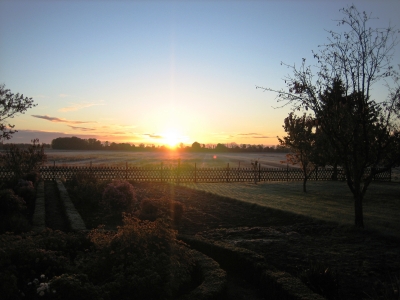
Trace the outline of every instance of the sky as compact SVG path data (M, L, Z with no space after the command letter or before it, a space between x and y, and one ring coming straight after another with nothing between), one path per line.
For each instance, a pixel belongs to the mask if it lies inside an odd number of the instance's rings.
M202 144L224 143L278 145L277 136L284 136L283 121L290 111L289 107L279 109L275 93L261 91L256 86L270 87L278 90L285 87L284 78L291 71L280 63L300 65L303 57L312 63L312 50L318 50L318 46L327 42L328 30L337 30L337 21L344 16L339 10L352 4L360 11L365 11L380 19L375 21L378 26L386 27L390 24L400 30L400 0L331 1L327 0L291 1L217 1L100 1L88 0L56 1L42 0L18 1L0 0L0 82L13 92L33 98L37 106L9 120L19 132L8 142L29 143L34 137L47 144L57 137L95 138L103 142L126 142L135 144L158 145L191 144L196 141ZM398 46L394 60L400 63L400 50Z

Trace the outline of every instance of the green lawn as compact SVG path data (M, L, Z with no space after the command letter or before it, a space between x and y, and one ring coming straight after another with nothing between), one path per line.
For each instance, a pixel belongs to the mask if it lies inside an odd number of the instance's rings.
M340 224L354 224L354 204L352 195L348 187L345 182L325 182L311 181L307 183L307 193L302 193L302 182L270 182L254 184L248 183L191 183L183 184L187 187L197 189L225 196L260 205L304 215L314 218L319 219L336 222ZM366 229L377 231L386 235L391 235L400 237L400 183L385 183L373 182L370 186L366 194L364 201L364 224Z

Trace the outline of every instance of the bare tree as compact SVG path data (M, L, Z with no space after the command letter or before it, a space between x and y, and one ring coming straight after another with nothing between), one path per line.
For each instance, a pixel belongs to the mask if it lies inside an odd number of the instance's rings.
M348 31L339 32L329 31L328 43L320 46L320 52L313 52L316 64L312 66L307 66L304 58L300 67L286 65L294 73L285 78L288 90L278 90L267 88L262 89L278 93L278 101L283 101L283 106L291 104L294 110L310 110L318 121L321 129L325 134L333 153L343 167L348 185L354 197L355 223L356 227L364 227L363 216L363 199L369 185L376 174L400 164L400 100L399 73L392 65L395 47L398 43L397 31L392 26L382 29L368 27L368 22L373 18L365 12L361 13L353 6L341 10L345 16L338 22L338 26L346 26ZM383 99L373 99L371 93L373 84L382 83L387 89L387 97Z
M24 113L28 109L36 106L33 102L32 98L25 97L19 94L20 93L14 94L8 89L6 89L3 83L0 87L0 140L9 140L16 131L17 130L13 130L14 125L9 124L5 123L6 120L15 116L19 113Z

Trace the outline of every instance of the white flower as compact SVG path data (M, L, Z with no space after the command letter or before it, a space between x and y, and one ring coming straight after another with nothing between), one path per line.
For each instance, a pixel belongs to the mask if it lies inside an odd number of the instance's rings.
M40 279L45 279L45 275L43 273L40 277Z

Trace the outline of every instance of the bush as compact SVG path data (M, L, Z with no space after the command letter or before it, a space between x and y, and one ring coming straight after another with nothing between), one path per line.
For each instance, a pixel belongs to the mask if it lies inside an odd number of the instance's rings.
M176 239L176 231L172 230L162 219L154 222L142 221L129 215L124 215L124 225L118 228L118 232L99 229L93 230L88 234L84 233L66 233L47 229L39 233L30 232L19 235L4 234L0 236L0 287L1 299L135 299L175 299L181 286L186 286L191 280L191 276L194 266L192 255L186 245Z
M171 200L166 198L162 198L157 200L151 199L143 199L140 204L140 209L138 213L138 217L143 220L148 220L153 221L159 218L164 218L172 220L175 224L179 223L183 216L184 211L184 207L182 203L177 201Z
M129 182L122 180L115 180L108 184L104 190L102 197L102 204L105 209L132 209L137 203L136 195L133 186Z
M31 176L30 174L39 171L39 167L46 161L47 157L44 153L44 144L40 145L38 139L32 140L32 145L28 148L20 148L16 145L12 144L7 148L5 154L0 154L0 160L4 166L12 171L14 175L14 180L16 181L23 178Z
M66 184L68 191L74 199L74 204L79 206L88 207L92 209L96 209L97 208L102 197L103 190L106 183L98 180L92 173L88 172L83 172L81 173L75 173L71 180L67 181Z
M32 172L28 172L24 177L25 180L28 181L32 182L32 183L34 186L40 181L41 177L40 173L37 171L30 171Z
M15 194L13 190L9 189L3 189L5 190L0 190L0 216L9 216L15 214L25 213L26 211L26 204L24 200L22 198Z
M14 189L17 195L24 199L25 202L28 209L28 211L33 213L36 196L36 191L34 186L32 182L26 180L20 179Z
M50 288L49 293L51 293L51 299L64 300L68 300L72 299L77 300L90 300L88 299L102 300L102 292L100 288L93 285L93 283L89 282L87 275L83 274L62 274L61 276L57 276L52 279L49 283Z
M162 219L154 222L142 221L125 213L123 219L124 225L118 228L117 233L100 230L92 230L89 236L96 247L85 265L85 270L92 282L103 285L103 290L107 291L111 299L158 299L162 298L169 299L174 297L181 286L191 280L191 274L194 264L190 253L187 247L176 239L176 232L170 228Z
M308 286L315 292L329 299L338 299L338 280L336 275L330 268L319 262L311 262L310 267L302 272L300 274L299 278Z

